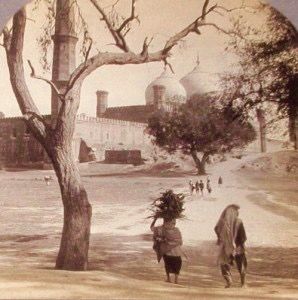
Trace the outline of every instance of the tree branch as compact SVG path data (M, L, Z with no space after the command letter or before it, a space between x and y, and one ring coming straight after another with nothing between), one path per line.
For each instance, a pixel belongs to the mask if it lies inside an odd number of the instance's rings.
M217 8L217 5L208 8L209 0L205 0L202 10L202 14L189 25L182 30L171 37L160 50L152 53L149 53L148 49L152 39L148 42L148 38L145 38L141 53L135 53L129 50L125 42L123 35L116 30L109 20L103 9L98 4L96 0L90 0L91 2L100 13L109 30L115 39L116 46L125 51L122 53L99 53L90 58L79 66L77 68L73 73L71 77L70 82L74 83L82 80L96 69L104 65L117 64L115 65L132 64L140 64L148 62L153 62L162 61L167 64L167 59L170 55L171 49L182 39L191 33L200 34L199 27L208 25L213 26L220 30L221 28L214 24L205 22L206 17ZM132 16L128 19L132 20L132 17L135 17L134 12L134 0L132 3ZM229 33L222 28L223 32ZM123 22L120 28L122 28Z
M117 29L110 21L107 15L102 7L98 4L96 0L89 0L100 14L102 19L105 23L108 29L113 37L115 41L115 45L119 48L125 52L129 52L129 48L123 35L122 31L132 20L137 18L135 15L135 0L132 0L132 15L122 23L122 25Z
M85 58L85 62L86 62L88 58L92 47L93 41L91 38L87 39L91 42L90 43L86 51Z
M3 44L0 45L2 46L7 50L9 50L11 45L11 37L12 27L11 29L7 29L9 28L5 26L2 31L3 37Z
M229 31L222 28L217 25L218 24L213 23L209 23L203 22L205 23L201 23L200 26L209 26L213 27L219 31L227 35L233 35L237 36L242 39L243 39L243 37L239 32L230 30Z
M198 27L204 26L205 22L206 16L216 9L217 5L217 4L207 9L209 2L209 0L205 0L203 7L201 16L200 16L193 22L185 28L170 38L166 43L163 49L164 53L168 53L179 41L185 37L190 33L202 34L201 33Z
M50 85L54 91L58 96L60 100L62 100L62 96L63 96L59 91L59 90L54 83L50 80L36 75L35 72L34 68L30 60L27 60L28 63L31 70L31 72L30 76L33 78L44 81Z
M20 108L21 112L25 117L34 135L40 142L44 142L47 134L46 126L44 121L41 121L42 118L31 96L26 83L24 74L23 53L23 48L25 31L26 23L26 13L24 8L15 14L13 18L13 24L11 36L11 42L9 46L6 50L6 56L9 70L11 85ZM29 114L31 116L38 116L38 118L28 118Z
M137 16L135 14L135 10L136 0L132 0L131 13L130 17L129 17L123 21L123 22L116 31L120 33L121 35L121 31L131 22L135 19L137 19L139 21Z

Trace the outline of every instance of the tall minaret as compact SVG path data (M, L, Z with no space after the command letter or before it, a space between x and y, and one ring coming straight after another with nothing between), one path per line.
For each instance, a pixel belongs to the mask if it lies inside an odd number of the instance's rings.
M58 88L62 90L66 88L66 84L69 79L71 74L75 68L76 64L76 44L78 40L75 29L75 17L73 1L71 0L57 0L56 5L56 10L55 33L52 37L54 43L53 62L52 76L52 80ZM51 109L52 121L55 122L60 106L60 101L55 93L52 90Z

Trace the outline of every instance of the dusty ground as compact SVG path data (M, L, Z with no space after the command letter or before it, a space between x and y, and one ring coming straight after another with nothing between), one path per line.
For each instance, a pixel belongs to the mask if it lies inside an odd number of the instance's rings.
M75 272L57 271L53 269L59 245L62 222L62 210L57 182L52 182L50 186L44 185L43 176L51 174L51 171L0 171L0 254L0 299L7 299L138 299L298 299L298 222L297 178L278 175L240 167L242 163L257 158L249 155L241 160L231 159L209 168L213 190L212 194L203 197L186 195L186 211L187 219L177 223L184 237L184 251L187 256L184 261L179 285L164 283L163 263L157 264L152 248L151 236L148 228L150 224L148 207L153 198L166 188L188 193L187 183L190 179L197 180L194 171L186 167L184 172L173 167L172 172L162 172L163 168L152 168L146 171L141 167L95 164L81 165L84 182L93 206L93 217L90 253L90 270L86 272ZM216 248L213 228L223 208L230 203L238 203L241 207L240 213L247 230L248 240L247 244L249 264L247 289L241 289L236 271L234 269L234 287L230 289L223 289L223 282L216 265ZM221 188L217 187L216 181L220 174L225 181Z

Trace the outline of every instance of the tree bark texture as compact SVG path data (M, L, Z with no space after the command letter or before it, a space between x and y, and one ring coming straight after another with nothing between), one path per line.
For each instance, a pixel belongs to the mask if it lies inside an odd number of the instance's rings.
M64 209L64 221L61 242L58 256L56 262L56 268L66 270L87 270L88 264L88 255L90 232L92 209L89 203L86 191L82 184L77 166L72 153L71 145L70 147L60 148L53 149L53 165L58 178L61 192Z
M56 262L56 269L73 270L86 270L88 266L88 255L92 210L87 195L86 191L82 183L77 164L72 151L72 142L76 119L76 115L80 98L80 90L81 86L76 84L67 94L63 100L59 113L56 125L55 133L48 143L49 153L59 182L64 210L64 221L61 241L59 253Z
M191 151L191 155L194 161L198 172L197 174L200 175L204 175L206 174L205 167L206 160L204 156L204 154L201 160L198 158L197 153L196 151Z

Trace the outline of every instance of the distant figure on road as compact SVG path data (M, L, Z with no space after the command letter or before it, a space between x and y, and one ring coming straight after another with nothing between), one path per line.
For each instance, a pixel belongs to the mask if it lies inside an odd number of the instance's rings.
M200 193L199 192L200 189L198 179L195 184L195 187L196 193Z
M176 226L176 219L166 220L165 218L162 226L154 226L157 219L155 217L150 227L153 232L153 236L154 244L153 248L157 254L158 263L163 257L165 267L166 275L166 281L171 282L170 274L173 273L175 274L175 284L177 284L179 275L182 265L182 259L181 257L183 253L181 249L182 241L182 236L180 231Z
M203 197L204 184L202 180L200 180L199 187L202 195Z
M195 186L192 181L191 179L189 182L189 185L190 195L192 195L194 190L195 190Z
M206 187L207 190L209 194L210 194L212 190L210 180L211 179L207 178Z
M245 280L247 265L247 261L245 251L245 243L247 239L245 229L242 220L238 218L240 206L233 204L226 207L222 213L217 224L214 229L216 233L218 239L218 243L220 250L218 258L218 262L220 266L221 270L223 276L226 281L226 288L228 288L232 285L231 268L235 260L240 275L241 281L241 286L245 288Z
M44 176L44 180L46 184L46 185L50 185L50 180L51 182L53 180L52 176Z
M221 176L219 176L218 180L218 184L220 188L223 183L223 180Z

